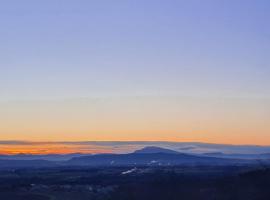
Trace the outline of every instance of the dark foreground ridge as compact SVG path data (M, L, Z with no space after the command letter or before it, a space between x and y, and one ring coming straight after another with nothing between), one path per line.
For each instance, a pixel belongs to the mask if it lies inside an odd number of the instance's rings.
M182 166L174 167L166 167L100 167L96 168L82 167L69 167L32 169L0 170L0 199L7 200L108 200L163 200L165 199L174 200L269 200L270 194L269 186L270 184L270 170L266 168L258 168L238 166L214 166L186 167Z

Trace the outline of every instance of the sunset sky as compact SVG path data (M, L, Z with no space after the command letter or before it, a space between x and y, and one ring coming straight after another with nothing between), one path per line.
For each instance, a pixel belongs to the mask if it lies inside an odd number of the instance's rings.
M90 0L5 0L0 2L0 141L122 141L164 141L270 145L270 0L220 0L136 0ZM4 149L7 153L33 152L37 145L18 146L7 143ZM66 147L58 143L50 144L43 151L63 152ZM78 149L68 149L72 152Z

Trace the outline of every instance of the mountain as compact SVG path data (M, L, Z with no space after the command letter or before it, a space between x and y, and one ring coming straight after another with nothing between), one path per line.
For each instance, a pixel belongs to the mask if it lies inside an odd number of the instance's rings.
M147 154L152 153L150 154L157 153L164 153L175 154L179 154L179 152L168 149L163 148L154 146L150 146L146 147L142 148L144 149L136 150L134 153L138 154L139 153Z
M167 149L153 146L149 146L131 153L127 154L102 154L90 155L76 154L64 155L68 157L61 157L62 155L41 155L37 156L33 155L18 155L12 158L8 159L4 159L0 157L0 168L36 168L44 167L85 166L91 167L104 166L134 166L132 167L141 166L174 166L178 165L195 166L193 165L202 166L208 166L231 165L241 165L258 164L257 160L253 159L241 159L234 157L221 157L225 154L218 153L198 155L182 153Z
M135 151L134 153L126 154L100 154L88 156L77 157L70 160L65 163L68 165L91 166L153 166L159 166L182 165L230 165L249 164L253 164L255 161L240 159L233 159L221 158L202 156L192 155L188 154L180 153L170 150L156 147L147 147L140 150Z
M32 168L49 167L53 167L58 165L56 164L58 163L44 160L8 160L0 159L0 169L9 168L7 169L22 168Z
M26 160L24 161L31 160L39 160L56 161L66 161L71 159L71 158L83 156L85 154L76 153L72 153L74 154L40 154L36 155L30 154L24 154L6 155L0 155L0 159L7 160Z
M258 154L227 154L220 152L214 152L210 153L207 153L201 154L209 157L225 158L240 159L262 159L267 160L265 159L270 159L270 153Z

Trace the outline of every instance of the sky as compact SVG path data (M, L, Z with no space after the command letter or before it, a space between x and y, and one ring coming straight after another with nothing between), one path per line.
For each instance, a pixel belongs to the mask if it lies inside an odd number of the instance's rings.
M47 141L166 141L241 144L270 145L270 2L266 0L207 0L203 1L197 0L118 0L114 1L104 0L23 0L0 0L0 140Z

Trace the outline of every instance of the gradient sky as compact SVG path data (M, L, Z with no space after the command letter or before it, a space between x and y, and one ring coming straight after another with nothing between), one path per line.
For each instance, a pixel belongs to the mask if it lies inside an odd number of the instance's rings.
M266 0L207 0L203 1L197 0L114 0L61 0L1 0L0 5L0 140L63 141L103 140L110 141L134 140L167 141L196 141L217 143L270 145L270 2Z

